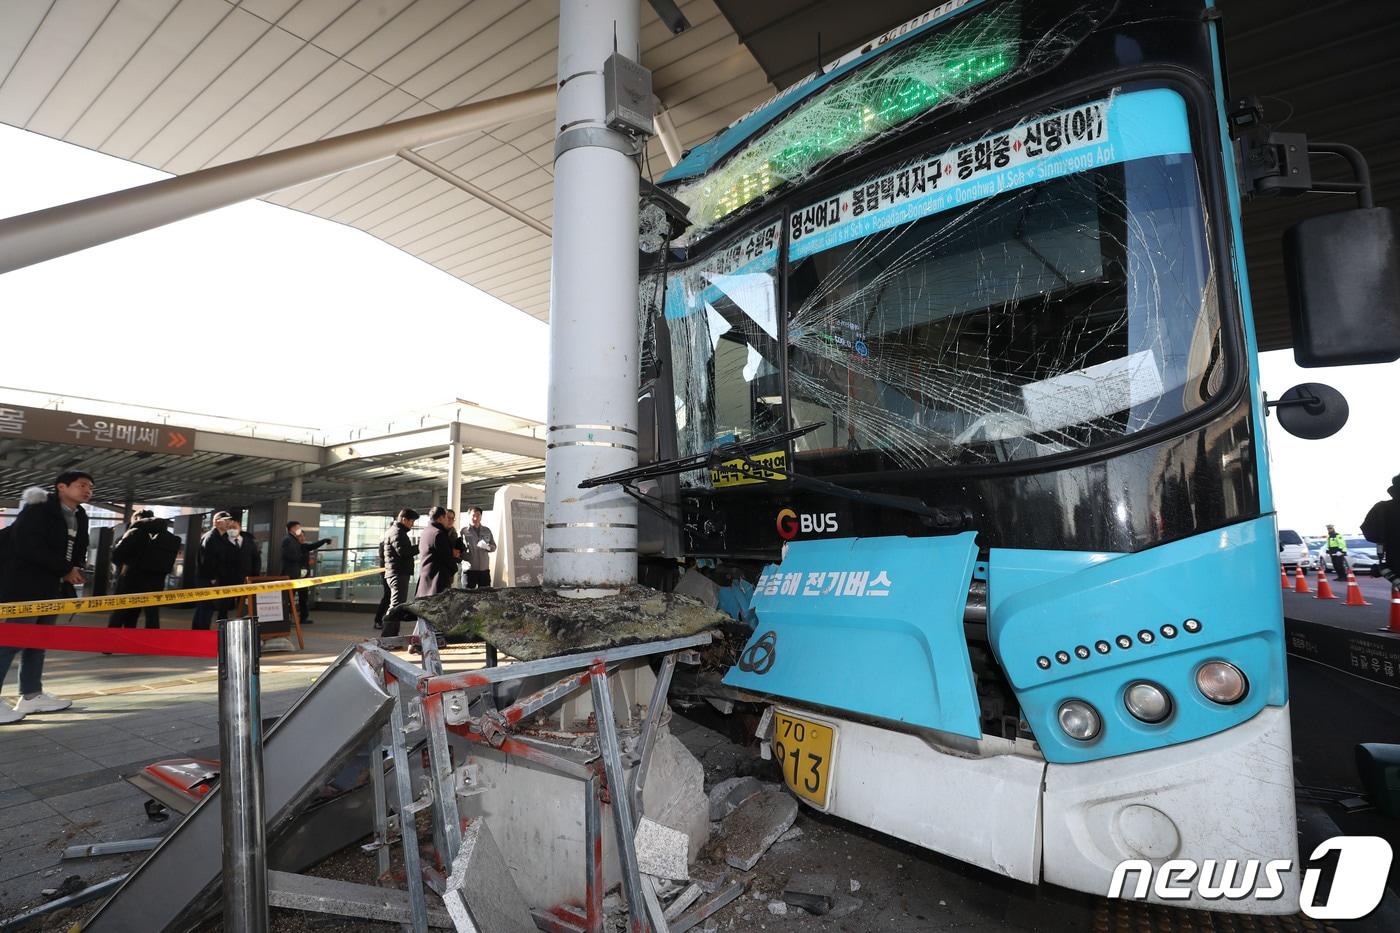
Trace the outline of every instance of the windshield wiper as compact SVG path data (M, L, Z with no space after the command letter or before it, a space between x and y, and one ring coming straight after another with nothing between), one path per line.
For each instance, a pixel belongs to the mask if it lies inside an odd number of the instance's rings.
M708 467L736 457L761 473L770 472L772 467L755 461L750 449L766 447L792 440L825 426L825 422L818 422L803 427L719 446L710 451L589 478L579 483L579 488L589 488L618 482L625 487L637 479L676 474ZM967 509L946 509L931 507L918 498L866 491L798 474L786 469L781 478L796 487L851 501L907 512L918 516L926 526L947 531L958 531L971 527L974 518Z

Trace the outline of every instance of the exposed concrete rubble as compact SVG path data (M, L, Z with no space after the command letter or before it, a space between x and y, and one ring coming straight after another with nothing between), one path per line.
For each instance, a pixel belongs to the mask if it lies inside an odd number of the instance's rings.
M764 789L764 785L751 775L726 779L713 787L709 794L710 818L713 822L722 820L741 805Z
M726 864L743 871L750 871L774 843L792 827L797 815L798 804L794 797L782 789L770 789L751 797L723 820L719 839L713 840L711 844L722 847Z
M658 878L683 881L689 880L687 866L688 860L689 838L686 834L670 828L644 816L639 822L635 837L636 854L640 871Z
M783 902L789 905L801 908L812 914L824 915L832 911L836 898L836 881L833 876L822 874L793 874L782 894Z
M409 603L407 609L426 622L440 635L459 640L484 641L513 658L525 661L687 636L721 626L729 617L690 598L635 585L625 587L616 595L591 599L571 599L544 588L532 587L474 590L453 589Z

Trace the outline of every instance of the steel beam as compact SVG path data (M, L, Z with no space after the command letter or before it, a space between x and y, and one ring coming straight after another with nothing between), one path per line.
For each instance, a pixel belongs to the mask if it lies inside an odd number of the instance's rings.
M234 204L396 156L402 149L416 149L459 137L473 131L551 113L556 89L550 85L253 157L113 193L0 220L0 274Z

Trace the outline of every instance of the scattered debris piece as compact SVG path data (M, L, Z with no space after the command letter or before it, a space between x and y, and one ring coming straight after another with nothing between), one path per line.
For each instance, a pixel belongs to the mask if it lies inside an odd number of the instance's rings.
M679 916L705 893L700 883L692 883L680 893L664 912L664 916L667 921L675 920Z
M688 865L689 835L662 825L644 816L639 822L635 837L635 845L640 872L661 878L684 881L689 879Z
M462 930L472 923L493 933L527 933L535 928L529 909L515 882L512 874L485 821L479 818L471 821L464 831L460 848L445 886L443 902L454 923Z
M710 813L710 820L721 820L749 799L764 790L764 785L753 776L729 778L716 784L709 793Z
M855 879L851 879L849 883L849 889L851 894L857 893L861 888L861 882Z
M801 827L793 826L778 839L778 843L784 843L793 842L799 840L804 836L804 832Z
M724 846L726 864L743 871L752 870L762 856L793 824L797 816L798 806L794 797L782 790L766 790L751 798L723 820L720 843Z
M721 625L729 617L690 598L631 584L615 595L589 599L572 599L540 587L515 587L469 591L455 588L411 602L405 608L428 623L438 634L473 641L484 641L516 659L526 661L692 635Z
M84 889L86 885L82 877L78 875L68 875L61 884L54 888L45 888L41 890L42 895L50 900L70 896Z
M837 897L835 905L827 916L831 920L842 919L851 915L858 911L865 905L862 899L847 895L841 895Z
M769 913L775 916L785 916L788 912L788 904L783 901L775 899L767 903L767 908Z
M742 882L733 881L716 893L706 898L690 910L679 917L670 927L671 933L684 933L729 904L740 896L744 886Z
M801 908L809 913L820 916L829 913L835 904L836 894L836 884L834 876L821 874L794 874L783 891L782 900L787 904Z
M729 882L730 872L727 866L719 862L701 860L690 866L689 871L691 880L698 884L704 893L713 894L717 892Z

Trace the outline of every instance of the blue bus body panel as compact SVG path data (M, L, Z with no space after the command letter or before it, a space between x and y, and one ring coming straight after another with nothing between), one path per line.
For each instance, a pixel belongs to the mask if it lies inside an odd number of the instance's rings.
M739 662L723 679L729 686L971 737L981 737L978 700L963 628L967 590L977 556L974 532L949 537L929 538L891 537L790 542L783 563L764 570L752 602L758 624Z
M1281 591L1277 581L1277 547L1272 516L1268 516L1132 554L1089 554L993 549L988 560L989 640L1048 762L1083 762L1181 743L1224 731L1251 718L1266 705L1283 706L1287 699ZM1195 687L1195 671L1203 662L1219 659L1232 663L1248 677L1249 691L1239 703L1227 707L1207 700ZM1173 712L1163 723L1148 725L1129 715L1122 699L1128 685L1143 679L1166 689L1173 699ZM1058 708L1068 698L1091 702L1104 722L1099 737L1086 744L1068 738L1057 722ZM1190 633L1186 620L1199 622L1199 632ZM1117 642L1126 636L1130 645L1125 650Z

